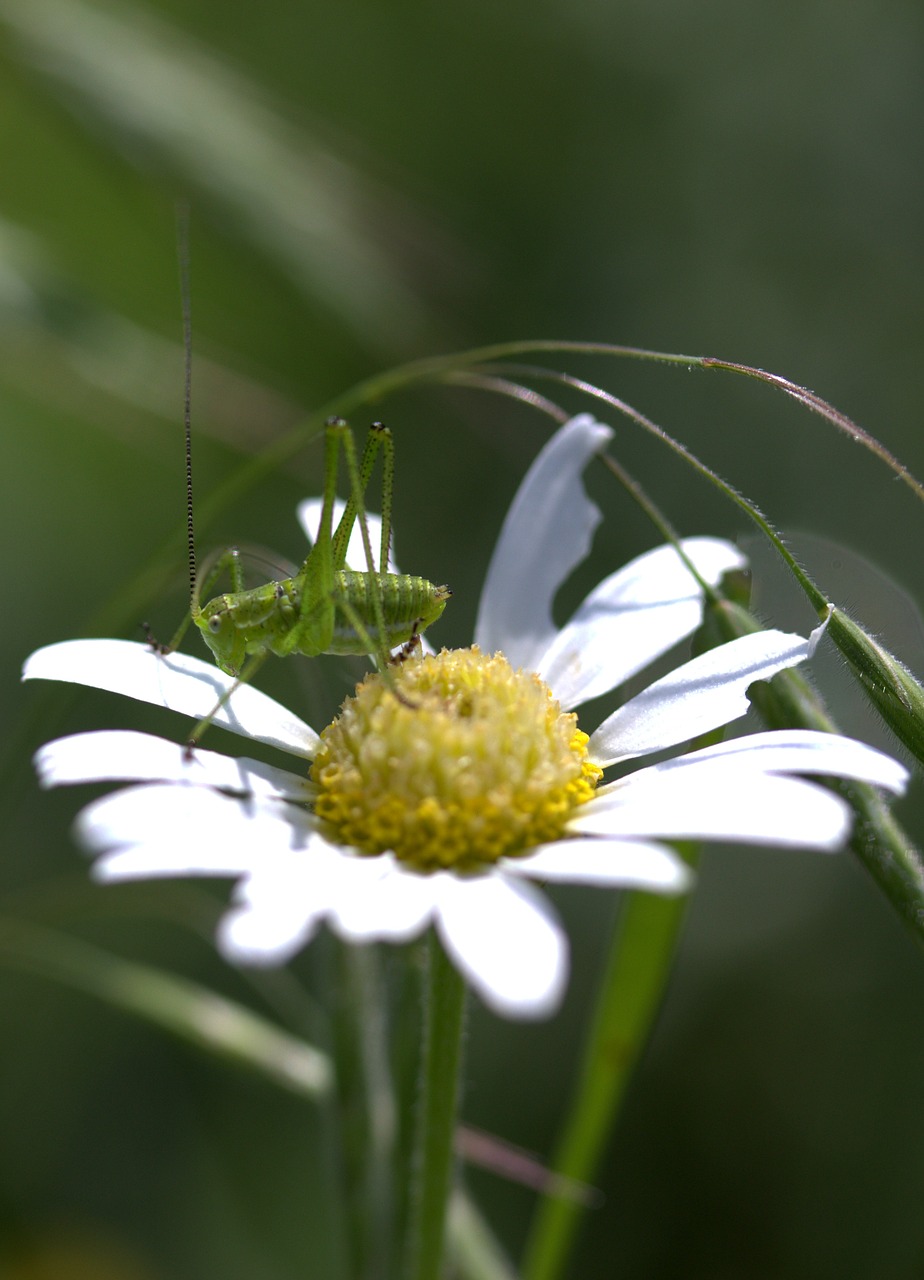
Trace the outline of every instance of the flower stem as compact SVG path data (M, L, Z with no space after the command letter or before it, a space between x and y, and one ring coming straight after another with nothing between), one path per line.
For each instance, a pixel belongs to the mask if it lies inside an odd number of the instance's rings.
M394 1220L392 1176L395 1139L395 1100L388 1067L385 991L376 947L336 943L337 993L333 1019L337 1066L337 1093L343 1197L348 1220L352 1276L359 1280L384 1280L388 1273L391 1228Z
M664 898L644 893L631 893L624 903L594 1019L584 1049L570 1110L552 1165L554 1172L584 1182L592 1180L603 1149L658 1010L671 967L687 905L686 897ZM540 1202L526 1247L522 1274L526 1280L555 1280L562 1274L577 1228L582 1206L574 1200L547 1197ZM693 848L682 846L689 862Z
M429 940L429 966L422 1054L421 1083L416 1126L404 1280L438 1280L441 1271L448 1207L454 1168L454 1142L458 1101L464 1019L465 984L446 955L433 930Z

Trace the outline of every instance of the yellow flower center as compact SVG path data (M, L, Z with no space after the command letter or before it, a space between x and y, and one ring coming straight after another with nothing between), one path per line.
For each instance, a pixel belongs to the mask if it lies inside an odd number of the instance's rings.
M546 684L533 674L512 668L502 654L487 657L477 647L412 658L391 668L392 687L377 674L367 676L343 706L340 717L324 731L310 774L319 791L314 808L336 841L371 855L389 851L418 869L471 868L529 851L534 846L560 838L574 809L591 797L602 771L587 760L587 735L578 729L576 715L562 713Z

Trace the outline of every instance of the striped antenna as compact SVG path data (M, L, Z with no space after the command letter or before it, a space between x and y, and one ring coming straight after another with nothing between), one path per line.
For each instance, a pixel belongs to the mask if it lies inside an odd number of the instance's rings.
M183 414L185 441L186 507L187 543L190 601L194 601L197 573L193 504L191 424L191 369L192 359L190 265L189 240L189 205L187 200L177 201L176 212L177 240L183 325L184 363L184 397Z

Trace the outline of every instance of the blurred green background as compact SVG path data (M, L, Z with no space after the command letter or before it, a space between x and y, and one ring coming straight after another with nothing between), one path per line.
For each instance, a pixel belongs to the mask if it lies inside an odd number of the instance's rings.
M552 337L620 342L756 363L816 388L924 474L924 312L924 10L911 0L742 4L580 0L294 3L191 0L105 7L61 0L0 0L0 544L3 548L4 842L0 908L205 981L311 1030L313 1003L226 970L207 942L218 894L188 894L189 885L93 889L67 831L82 796L37 794L28 760L37 743L69 729L135 724L179 735L179 725L102 696L17 683L20 661L38 645L80 634L137 634L142 617L166 636L183 611L180 310L174 224L176 198L190 200L197 482L201 501L242 462L359 380L406 359L510 338ZM600 1180L607 1200L589 1214L573 1276L900 1278L924 1273L924 966L921 955L854 860L724 849L708 854L670 997ZM323 1129L315 1110L83 997L7 966L0 989L0 1277L4 1280L339 1280L339 1252ZM881 465L770 390L724 374L555 358L643 408L757 501L789 532L805 531L819 579L922 671L920 507ZM490 548L515 485L549 429L544 418L480 391L425 387L368 408L396 429L398 560L456 591L437 638L465 642ZM561 1016L535 1028L473 1015L465 1118L539 1153L548 1152L616 903L604 894L558 892L574 941L574 978ZM300 559L295 501L317 488L321 449L309 446L202 528L203 546L252 541ZM628 424L616 423L618 451L687 533L747 534L742 518ZM334 660L268 667L263 681L316 723L346 692L351 672ZM594 480L605 514L591 579L654 543L652 532L611 483ZM532 1194L475 1171L469 1181L508 1249L518 1251ZM756 590L767 617L805 630L813 623L768 567ZM882 741L834 661L819 664L847 728ZM322 939L297 964L308 991L323 996ZM899 812L920 838L924 825L913 795Z

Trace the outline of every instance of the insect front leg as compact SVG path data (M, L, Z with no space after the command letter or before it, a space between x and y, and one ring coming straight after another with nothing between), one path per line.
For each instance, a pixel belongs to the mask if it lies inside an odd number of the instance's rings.
M208 595L223 573L227 572L234 592L243 591L244 581L240 553L238 547L230 547L207 558L201 572L197 573L191 585L190 596L190 606L180 625L168 643L159 642L154 636L150 626L146 621L141 624L147 642L156 653L167 655L177 650L189 627L201 614L200 600L203 594Z
M242 685L250 682L264 661L269 651L265 650L252 656L239 675L220 696L208 714L197 722L187 739L184 749L184 759L192 760L195 748L203 735L229 701L234 692Z

